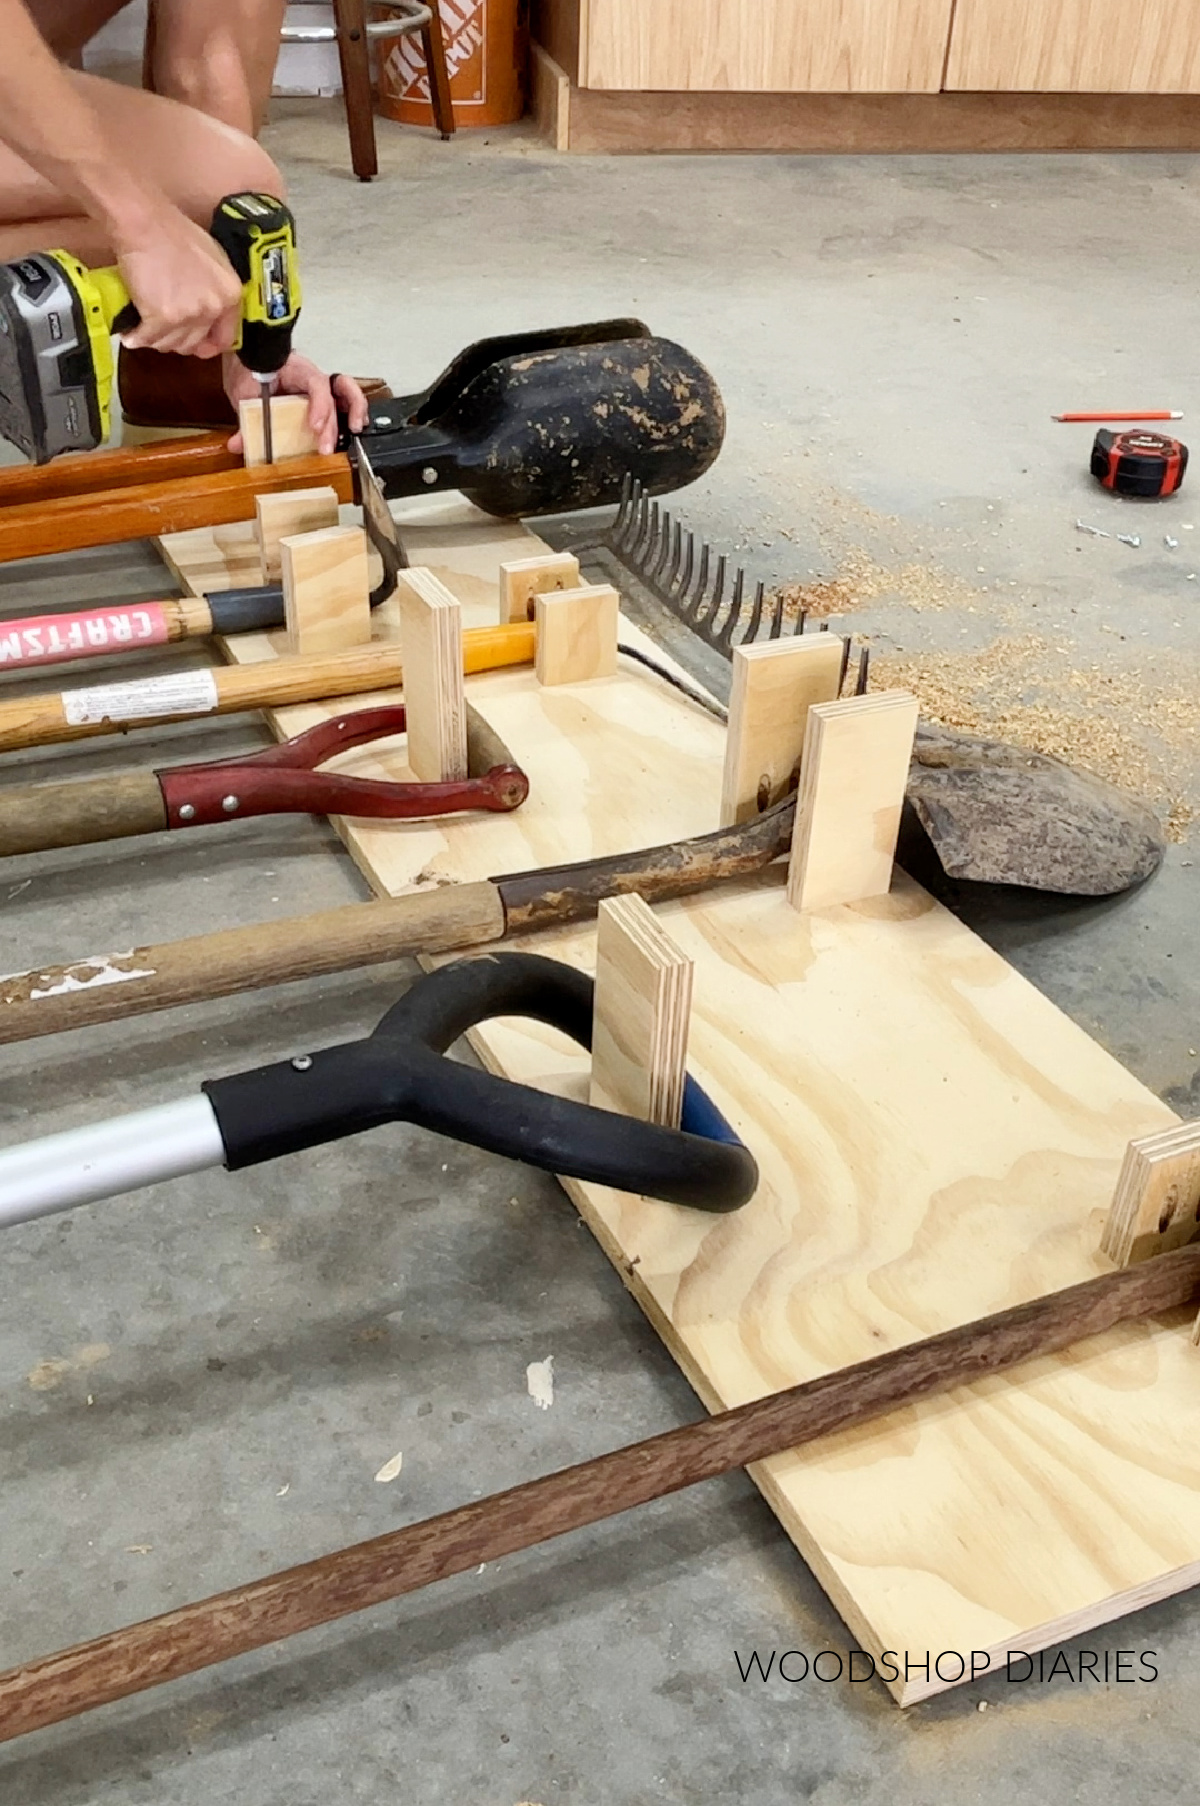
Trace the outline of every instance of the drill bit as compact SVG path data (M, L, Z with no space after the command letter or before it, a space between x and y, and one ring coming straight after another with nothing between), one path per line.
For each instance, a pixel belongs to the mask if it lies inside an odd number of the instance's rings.
M259 376L259 386L262 409L264 461L268 464L274 463L271 406L272 378Z

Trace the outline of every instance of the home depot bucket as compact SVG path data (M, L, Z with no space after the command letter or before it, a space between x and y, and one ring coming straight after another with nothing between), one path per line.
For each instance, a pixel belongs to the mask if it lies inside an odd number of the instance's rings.
M525 108L524 78L527 49L527 0L429 0L440 7L455 118L458 127L503 125L520 118ZM414 32L381 45L379 76L379 111L403 123L432 126L433 120L421 33ZM388 9L380 6L376 16L386 17Z

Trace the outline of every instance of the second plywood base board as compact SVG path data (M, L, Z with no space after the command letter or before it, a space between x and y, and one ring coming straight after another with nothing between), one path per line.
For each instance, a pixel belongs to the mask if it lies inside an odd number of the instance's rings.
M742 1213L717 1219L574 1183L567 1190L707 1405L730 1406L1092 1275L1106 1265L1096 1246L1128 1139L1170 1125L1174 1115L969 931L906 878L887 897L802 918L786 906L783 868L765 882L663 908L662 923L696 965L690 1068L751 1144L763 1170L759 1195ZM866 1650L900 1652L894 1695L907 1705L952 1682L921 1670L940 1651L1035 1650L1195 1583L1200 1573L1200 1370L1184 1323L1140 1325L760 1466L754 1478ZM531 800L515 816L342 830L362 868L387 888L443 883L596 855L712 829L719 809L724 734L710 718L650 678L623 668L617 678L542 692L526 669L471 679L469 696L510 744L532 777ZM496 566L536 545L466 515L434 521L406 541L463 597L468 625L497 618ZM503 1074L584 1096L586 1059L546 1030L506 1022L474 1036L481 1058ZM596 939L591 929L536 937L537 949L592 968ZM282 710L278 731L292 732L328 710ZM237 655L271 656L265 637Z

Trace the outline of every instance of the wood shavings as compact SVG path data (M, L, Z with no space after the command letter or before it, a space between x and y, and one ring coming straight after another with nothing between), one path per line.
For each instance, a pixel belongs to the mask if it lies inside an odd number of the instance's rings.
M1073 669L1065 664L1061 649L1033 633L1001 638L982 651L970 653L924 652L915 656L876 651L872 667L876 687L911 687L919 697L923 716L949 728L1027 746L1091 772L1142 797L1165 815L1167 838L1179 843L1200 811L1200 773L1187 780L1200 736L1200 702L1194 669L1166 674L1158 662L1152 672L1108 671L1095 664Z
M939 611L955 607L971 607L978 604L985 592L947 571L914 561L888 567L862 553L850 553L840 560L835 576L812 584L787 584L769 595L769 605L782 595L784 619L793 622L802 610L815 620L852 614L868 602L893 600L917 612Z
M394 1481L401 1473L403 1462L403 1454L401 1450L383 1465L376 1473L374 1478L377 1483L388 1484Z

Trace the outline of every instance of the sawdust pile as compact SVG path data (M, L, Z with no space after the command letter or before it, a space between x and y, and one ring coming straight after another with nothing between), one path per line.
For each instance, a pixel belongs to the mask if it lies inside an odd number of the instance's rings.
M802 610L813 620L849 615L869 603L894 601L915 611L924 612L960 607L974 608L980 601L981 591L948 572L929 565L911 562L889 567L860 552L852 552L840 558L837 574L833 578L804 584L794 582L771 593L771 603L782 595L784 620L794 621Z
M1200 741L1200 690L1195 669L1166 675L1158 663L1152 677L1129 671L1108 672L1095 665L1071 668L1061 648L1034 634L1024 634L998 640L982 651L965 654L930 652L915 656L877 650L871 663L874 688L909 687L919 696L924 717L966 733L1000 739L1058 757L1141 796L1164 816L1168 838L1179 843L1200 811L1200 796L1186 780Z

